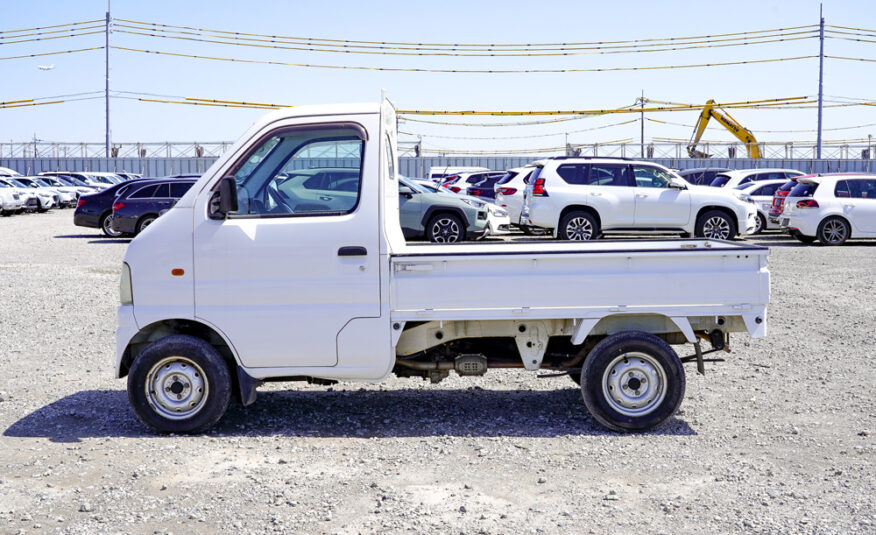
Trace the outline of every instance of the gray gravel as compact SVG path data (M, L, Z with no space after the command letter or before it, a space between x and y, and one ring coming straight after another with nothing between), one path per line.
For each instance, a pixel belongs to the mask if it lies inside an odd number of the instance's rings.
M211 433L196 437L153 436L139 424L127 404L124 381L112 379L118 274L126 242L73 226L71 210L0 219L0 485L0 533L482 533L821 533L876 532L874 469L876 419L872 338L876 324L876 242L853 242L841 248L806 247L775 233L749 240L771 246L772 298L767 339L754 341L735 334L727 363L708 365L705 378L688 369L687 396L677 417L655 433L622 436L604 431L587 415L579 392L567 377L540 379L526 372L494 371L476 380L453 377L438 385L394 378L381 385L269 385L248 410L235 405Z

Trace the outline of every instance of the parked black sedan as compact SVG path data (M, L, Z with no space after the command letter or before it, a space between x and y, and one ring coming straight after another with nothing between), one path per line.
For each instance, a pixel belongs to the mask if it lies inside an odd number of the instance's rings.
M138 184L142 184L152 181L152 179L143 179L123 182L96 193L80 196L74 215L74 225L84 227L101 229L104 234L111 237L121 236L121 232L116 232L112 227L112 206L116 198Z
M176 203L195 182L195 180L181 179L165 179L136 184L117 197L112 206L113 213L111 225L115 232L126 234L138 234L161 215L173 207Z

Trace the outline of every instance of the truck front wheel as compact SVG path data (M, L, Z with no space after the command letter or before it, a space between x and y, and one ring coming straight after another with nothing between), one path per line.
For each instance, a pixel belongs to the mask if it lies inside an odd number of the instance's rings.
M136 357L130 369L127 386L129 400L136 415L146 425L159 433L195 433L203 431L214 425L223 416L230 402L232 381L228 367L216 349L201 339L183 335L172 335L151 343Z
M612 335L599 342L587 356L582 370L581 385L585 404L591 414L600 424L613 431L634 432L652 429L662 424L676 412L683 398L685 389L685 377L681 361L675 351L664 341L651 334L639 331L630 331Z

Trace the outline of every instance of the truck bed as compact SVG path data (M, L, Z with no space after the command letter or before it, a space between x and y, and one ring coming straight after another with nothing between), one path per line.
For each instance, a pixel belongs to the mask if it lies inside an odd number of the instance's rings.
M700 316L719 315L763 317L769 298L768 248L739 242L698 239L669 240L603 240L585 243L510 243L446 245L408 245L392 254L390 304L393 321L411 321L544 318L597 318L616 313L659 313L668 316Z

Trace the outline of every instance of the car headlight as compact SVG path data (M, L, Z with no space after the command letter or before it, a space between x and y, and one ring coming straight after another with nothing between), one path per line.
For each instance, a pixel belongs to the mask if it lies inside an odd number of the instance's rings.
M120 279L120 303L123 305L133 305L132 283L131 276L131 271L129 265L124 262Z
M490 212L491 213L495 216L500 217L504 217L508 215L507 211L501 208L497 207L491 205L489 208Z
M744 202L752 203L753 205L754 201L750 195L742 193L737 193L736 196L738 199Z
M483 202L472 199L469 199L463 198L462 201L471 206L476 208L480 208L484 207L485 203Z

